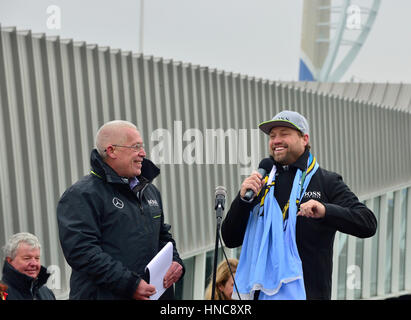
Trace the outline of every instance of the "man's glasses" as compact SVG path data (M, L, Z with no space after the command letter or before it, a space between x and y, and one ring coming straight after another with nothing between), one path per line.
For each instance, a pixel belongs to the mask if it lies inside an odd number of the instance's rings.
M132 146L126 146L122 145L112 144L113 147L120 147L132 149L137 152L138 152L144 148L144 144L142 143L138 143ZM107 150L108 149L103 150L106 152Z

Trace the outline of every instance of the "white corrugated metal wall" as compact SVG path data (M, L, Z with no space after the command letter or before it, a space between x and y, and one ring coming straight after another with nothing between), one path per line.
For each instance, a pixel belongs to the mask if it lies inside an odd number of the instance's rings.
M94 144L94 134L104 122L114 119L125 119L136 123L143 135L149 156L159 164L163 174L155 182L162 192L167 217L182 257L188 257L212 248L215 240L215 232L213 211L215 186L224 185L228 190L228 203L233 199L244 176L257 166L260 159L266 155L267 138L257 130L257 124L270 118L285 107L293 109L306 115L310 123L312 150L323 167L341 173L353 190L364 199L373 194L380 194L397 186L409 184L411 180L411 114L405 111L314 92L277 83L188 64L139 55L86 44L8 28L2 28L0 34L0 135L0 162L0 243L4 243L11 234L26 230L37 235L43 242L43 263L47 266L54 265L62 273L61 294L67 289L69 270L61 253L57 234L55 209L59 197L66 188L89 171L89 153Z
M384 105L391 109L411 111L411 84L403 83L378 83L356 82L343 82L339 83L321 82L312 82L283 82L281 83L292 85L299 88L304 88L313 90L316 92L335 95L374 103Z

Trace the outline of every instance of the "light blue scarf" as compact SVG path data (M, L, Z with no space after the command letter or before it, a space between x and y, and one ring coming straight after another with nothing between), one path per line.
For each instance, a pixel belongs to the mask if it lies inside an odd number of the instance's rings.
M267 182L267 187L263 199L251 211L247 226L235 279L241 299L253 299L255 290L261 290L259 300L306 300L301 259L298 253L295 236L297 205L301 200L304 193L319 165L310 153L306 171L297 170L290 195L288 213L288 219L283 220L283 214L274 195L276 165L273 167Z

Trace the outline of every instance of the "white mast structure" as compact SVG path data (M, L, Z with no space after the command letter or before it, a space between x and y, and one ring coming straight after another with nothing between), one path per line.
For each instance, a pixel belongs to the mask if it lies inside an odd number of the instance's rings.
M304 4L303 15L301 49L302 49L300 67L300 81L311 81L334 82L339 82L358 54L361 48L364 44L371 30L376 18L382 0L373 0L367 3L363 0L305 0Z

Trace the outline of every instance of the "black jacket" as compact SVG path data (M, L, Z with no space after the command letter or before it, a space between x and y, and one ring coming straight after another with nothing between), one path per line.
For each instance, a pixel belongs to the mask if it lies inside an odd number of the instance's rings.
M2 280L8 287L7 292L7 300L55 300L55 297L52 291L45 285L50 274L48 273L46 268L42 266L41 267L38 277L35 279L24 274L15 269L15 268L6 261L4 262Z
M131 190L127 180L117 175L113 169L103 162L97 151L93 150L91 154L91 173L81 179L65 191L58 204L57 213L60 242L66 259L72 270L70 282L70 299L131 299L141 279L145 279L144 269L148 263L161 249L169 240L174 244L173 260L179 263L184 267L176 249L176 245L169 231L171 226L164 223L164 216L160 192L151 182L161 172L150 160L144 159L142 166L142 173L139 177L140 183L135 191ZM162 299L174 299L173 286L163 294Z
M336 230L362 238L371 237L376 233L377 222L373 213L362 203L358 199L343 181L341 176L320 167L313 176L301 202L306 202L311 199L317 200L324 204L326 211L325 218L317 219L298 216L296 227L296 241L303 268L303 273L307 299L331 299L333 244ZM241 200L239 193L232 203L222 224L222 236L225 243L229 248L241 246L243 241L250 211L259 201L260 201L263 191L251 204ZM293 164L288 171L284 171L283 167L276 163L278 174L276 178L275 196L281 208L283 208L289 197L293 181L297 168L305 170L308 157L308 150Z

